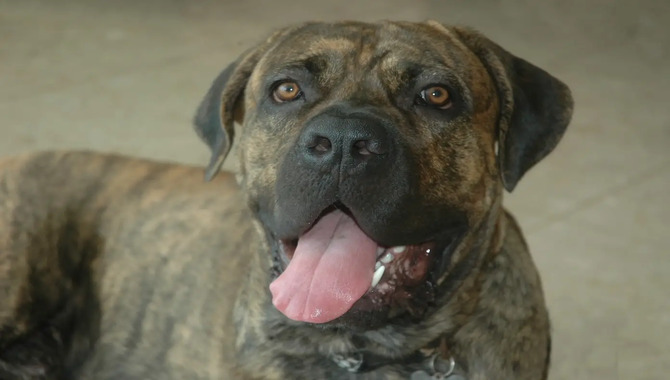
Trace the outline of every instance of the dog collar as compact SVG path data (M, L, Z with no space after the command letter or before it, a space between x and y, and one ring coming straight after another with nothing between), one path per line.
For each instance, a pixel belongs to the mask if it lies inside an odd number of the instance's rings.
M433 342L427 346L416 351L408 356L400 358L390 358L372 354L366 354L359 351L347 354L331 354L330 359L341 368L353 373L361 373L368 372L387 365L398 364L403 364L410 367L415 370L411 373L410 380L465 380L465 376L461 375L454 358L449 351L446 342L446 338L442 337Z

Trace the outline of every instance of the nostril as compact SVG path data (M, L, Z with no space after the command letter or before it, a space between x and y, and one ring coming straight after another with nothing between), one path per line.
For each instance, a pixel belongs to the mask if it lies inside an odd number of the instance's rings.
M310 151L318 153L326 153L332 150L332 142L327 138L322 136L314 135L309 141L306 146Z
M315 145L313 149L319 152L325 153L326 152L330 151L332 147L330 140L324 137L321 137L317 138L317 144Z
M387 153L387 150L384 143L382 141L375 139L370 140L359 140L355 142L353 146L356 153L363 156L366 156L374 154L377 155L381 155Z
M371 154L371 152L368 148L368 142L365 140L359 140L354 143L354 149L355 147L357 153L361 155L366 155L366 156Z

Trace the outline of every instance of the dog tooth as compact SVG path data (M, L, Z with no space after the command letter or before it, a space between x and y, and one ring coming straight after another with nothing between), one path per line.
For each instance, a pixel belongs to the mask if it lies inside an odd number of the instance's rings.
M394 255L393 254L389 252L380 259L381 263L386 264L387 264L393 261L394 257Z
M374 288L378 284L384 274L385 268L383 265L381 266L375 270L372 280L371 287Z
M380 247L378 247L376 253L377 256L381 256L384 253L385 249L386 248Z
M406 250L406 246L397 246L392 248L392 252L395 254L399 254L404 252Z
M375 264L375 270L376 270L383 265L380 261L377 261Z

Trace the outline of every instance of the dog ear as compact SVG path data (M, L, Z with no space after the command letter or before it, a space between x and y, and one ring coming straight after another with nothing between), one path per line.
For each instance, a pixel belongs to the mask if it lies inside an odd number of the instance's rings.
M200 138L208 145L211 151L211 158L206 171L205 178L208 182L217 174L231 148L234 135L234 121L241 123L244 117L244 109L243 105L244 91L249 78L259 58L259 54L255 53L258 49L252 49L244 54L220 73L214 81L198 108L194 120L195 129Z
M499 94L500 104L500 112L498 126L498 159L501 176L504 187L511 192L521 178L529 169L552 151L558 143L570 121L573 108L573 101L569 88L563 83L543 70L511 54L479 33L465 28L453 28L455 32L463 43L477 55L495 82Z
M264 41L241 55L236 61L231 64L216 78L199 106L194 119L195 130L202 140L209 146L212 155L205 174L205 178L208 182L217 174L231 148L234 136L234 122L242 123L244 119L244 92L249 79L257 64L268 50L284 37L293 31L302 27L304 25L298 25L277 30Z

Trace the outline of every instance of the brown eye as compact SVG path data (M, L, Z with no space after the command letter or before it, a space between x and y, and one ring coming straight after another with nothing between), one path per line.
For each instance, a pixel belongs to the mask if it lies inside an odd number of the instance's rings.
M273 97L275 101L280 103L292 101L298 99L302 93L301 92L300 88L296 82L288 81L279 83L275 88L273 92Z
M423 102L428 105L443 109L448 109L451 105L451 101L448 90L441 86L432 86L425 89L420 92L420 96Z

